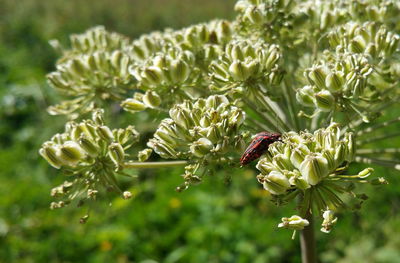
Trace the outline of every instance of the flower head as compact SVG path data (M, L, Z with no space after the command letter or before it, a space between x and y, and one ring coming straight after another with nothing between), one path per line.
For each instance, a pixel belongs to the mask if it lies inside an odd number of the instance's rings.
M101 111L95 111L92 120L85 120L79 123L73 122L67 123L64 133L54 135L52 139L44 143L39 151L40 155L54 167L61 170L66 176L67 174L70 179L52 190L52 196L63 198L63 206L76 198L82 200L95 198L103 190L121 191L116 182L115 174L119 172L123 169L123 163L126 156L126 152L131 146L137 142L139 135L132 125L124 129L118 129L112 130L104 125ZM53 205L54 209L61 206Z

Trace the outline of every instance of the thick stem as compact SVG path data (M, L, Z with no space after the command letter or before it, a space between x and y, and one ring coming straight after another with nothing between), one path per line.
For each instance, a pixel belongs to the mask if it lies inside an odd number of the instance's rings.
M313 215L309 212L308 211L305 217L309 222L309 225L302 230L300 234L301 256L302 254L302 263L315 263L317 262L315 241L314 230Z
M164 162L128 162L124 163L123 167L126 168L160 168L178 166L182 166L187 164L189 162L185 161L166 161Z

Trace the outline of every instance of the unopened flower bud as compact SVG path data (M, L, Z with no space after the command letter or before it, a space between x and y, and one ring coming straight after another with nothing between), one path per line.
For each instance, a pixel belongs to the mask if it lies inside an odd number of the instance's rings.
M86 153L92 157L94 157L98 155L99 151L99 147L96 143L91 140L88 139L84 137L82 137L78 139L78 142L79 144Z
M125 100L121 103L121 107L128 111L133 112L141 111L146 109L146 105L140 101L135 99L130 98Z
M247 8L247 9L244 15L250 22L254 24L258 24L262 23L263 19L263 16L260 9L256 7L252 8Z
M323 90L315 94L315 101L316 105L320 110L325 111L331 111L335 106L335 97L327 90Z
M191 126L192 120L192 119L188 110L180 106L178 108L178 106L171 109L170 109L169 113L172 119L180 126L185 129L189 128Z
M319 154L309 154L301 164L300 167L300 171L304 179L311 185L315 185L319 183L321 179L327 175L329 171L328 168L328 163L326 159Z
M271 193L271 194L278 195L285 193L288 188L290 187L290 183L285 175L277 171L273 171L268 174L268 175L264 177L264 181L263 183L264 189Z
M314 94L313 90L311 86L305 86L297 91L296 94L296 99L303 105L309 107L314 106L313 94Z
M109 142L115 139L114 138L112 131L106 126L98 126L97 128L97 132L100 138L108 142Z
M138 154L138 159L140 162L144 162L147 161L151 154L153 150L151 149L145 149L141 151Z
M278 171L278 169L271 163L267 160L266 159L262 159L257 163L256 167L262 174L267 175L273 171Z
M201 158L202 157L208 153L210 152L214 145L213 144L211 141L205 138L200 138L200 139L192 143L191 147L190 145L190 150L192 153L194 155Z
M251 74L250 70L249 70L243 62L239 61L235 61L230 65L229 69L229 73L230 72L234 80L239 81L243 81L247 79Z
M299 216L295 215L294 215L289 218L284 217L283 219L282 217L282 223L279 224L278 227L282 227L288 229L296 230L300 230L305 229L303 228L309 225L309 224L308 220L304 219Z
M154 91L147 91L143 97L143 101L144 105L150 108L154 108L159 106L161 103L161 99L159 95Z
M185 82L188 78L190 74L191 71L189 66L185 61L179 60L175 60L173 61L172 61L170 66L171 70L171 78L174 84L175 83L181 83Z
M62 146L61 144L58 155L62 161L64 163L70 166L74 166L81 160L85 157L85 152L79 145L79 144L73 141L66 141Z
M304 160L306 156L306 155L310 153L309 149L304 145L299 145L297 148L293 149L290 156L290 160L293 165L298 169L299 169L301 164Z
M39 154L52 166L57 169L58 169L62 166L62 162L57 155L57 147L49 144L44 144L40 150L39 149Z
M374 170L373 168L367 168L358 173L358 177L361 178L366 178L371 175Z
M361 36L358 36L356 37L350 41L349 48L350 51L356 53L363 53L366 46L366 42L365 41Z
M296 169L293 173L292 171L290 175L289 182L290 184L295 186L300 189L303 190L310 188L310 186L307 182Z
M117 167L118 166L124 161L125 153L123 147L118 143L111 143L108 148L109 152L108 153L110 158L114 163Z
M205 105L207 107L216 108L220 106L224 106L230 103L227 97L223 95L215 95L207 98Z
M152 85L159 85L164 79L163 72L159 67L151 66L150 66L143 71L142 76L143 80L149 84Z
M308 74L308 76L312 81L318 88L323 89L325 88L325 80L327 75L326 68L323 66L316 66L312 68Z
M325 80L326 87L332 92L336 92L340 90L343 86L345 81L344 78L344 74L341 72L334 72L328 74Z

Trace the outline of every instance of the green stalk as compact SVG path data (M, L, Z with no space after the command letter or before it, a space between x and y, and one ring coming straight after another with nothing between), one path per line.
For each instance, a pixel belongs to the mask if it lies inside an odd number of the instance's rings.
M311 213L309 209L306 214L305 219L307 219L309 223L309 225L305 227L301 232L300 230L300 241L301 251L302 263L317 263L316 247L314 229L313 215Z

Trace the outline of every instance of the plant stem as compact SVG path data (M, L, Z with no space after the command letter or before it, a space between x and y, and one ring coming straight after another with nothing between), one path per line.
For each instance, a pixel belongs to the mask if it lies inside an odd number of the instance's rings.
M178 166L182 166L187 164L189 162L185 161L166 161L164 162L128 162L124 163L123 167L126 168L160 168Z
M316 250L314 231L314 228L313 215L308 211L305 217L309 222L309 225L302 230L300 234L301 256L302 254L302 263L317 263Z

